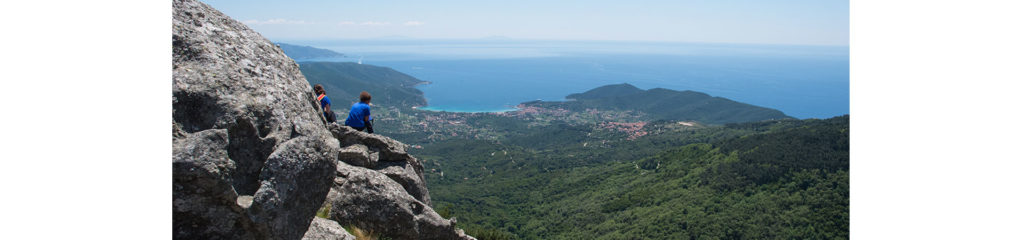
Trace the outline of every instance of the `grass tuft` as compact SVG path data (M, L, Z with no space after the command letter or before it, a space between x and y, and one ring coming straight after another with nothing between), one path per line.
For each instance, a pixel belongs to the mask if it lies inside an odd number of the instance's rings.
M342 227L351 234L358 240L388 240L392 239L388 237L384 237L379 233L377 233L371 230L364 230L357 227L353 225L352 225Z
M330 209L331 211L331 205L330 203L326 203L317 211L316 216L317 217L328 219L329 219Z

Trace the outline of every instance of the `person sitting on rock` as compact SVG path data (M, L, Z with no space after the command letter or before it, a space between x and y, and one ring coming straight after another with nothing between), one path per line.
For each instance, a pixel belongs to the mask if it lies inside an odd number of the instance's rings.
M333 111L331 111L331 103L330 99L326 95L325 90L321 84L317 84L314 86L314 90L317 96L317 98L323 111L324 116L328 123L332 123L336 121L336 117Z
M366 129L368 133L374 133L371 122L372 118L370 115L370 106L371 96L367 91L362 91L359 97L361 101L352 105L349 115L345 122L345 125L349 126L359 131Z

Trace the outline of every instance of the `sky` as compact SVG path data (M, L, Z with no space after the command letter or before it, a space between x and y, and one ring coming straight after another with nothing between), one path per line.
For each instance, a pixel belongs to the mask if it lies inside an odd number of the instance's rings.
M1017 30L1024 18L1022 2L996 0L936 1L857 0L853 7L851 62L851 170L851 234L861 239L1004 239L1019 236L1024 206L1020 204L1024 162L1020 160L1020 110L1020 103L1024 101L1020 55L1024 57L1024 34ZM5 136L4 153L5 165L0 171L0 188L9 196L0 207L4 219L20 220L0 233L0 239L31 239L43 232L50 238L83 238L130 239L136 236L172 237L166 226L172 225L172 193L165 188L172 180L170 140L166 123L172 114L169 86L172 82L171 34L171 3L164 1L63 1L5 1L0 8L0 26L6 37L0 39L0 46L15 46L4 50L4 85L0 89L0 105L10 117L0 118ZM66 204L67 196L98 196L75 198L77 204L91 207L62 209L61 216L63 231L53 231L51 224L33 224L53 221L53 214L40 214L40 210ZM212 5L240 20L245 10L224 1ZM254 12L248 19L308 19L298 15L258 15ZM58 106L63 116L87 116L72 119L53 117L54 108L37 106ZM819 14L841 16L837 21L845 21L847 12L828 11ZM82 136L89 141L61 141L61 136ZM440 25L439 19L424 18L423 27ZM270 10L266 3L247 0L247 4ZM45 83L48 98L40 98L40 83ZM122 101L126 91L135 94L131 101ZM846 23L834 29L846 36ZM79 187L68 187L67 179L74 179ZM364 19L350 14L338 19ZM138 209L162 209L141 214ZM266 37L277 33L261 30ZM395 23L414 18L396 18ZM124 131L101 131L109 129L131 129ZM68 99L76 100L69 108Z
M405 38L420 39L467 39L494 38L560 40L691 42L849 46L849 0L730 0L708 1L675 0L639 1L609 1L605 0L575 1L528 0L506 1L444 0L429 1L313 0L287 1L248 0L201 0L231 17L244 23L274 41L295 40Z

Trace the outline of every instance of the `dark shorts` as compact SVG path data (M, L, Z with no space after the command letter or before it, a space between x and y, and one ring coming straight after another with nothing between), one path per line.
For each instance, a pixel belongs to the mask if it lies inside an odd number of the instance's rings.
M351 127L359 131L367 130L368 133L374 133L374 132L373 128L371 124L367 124L366 126L362 127Z

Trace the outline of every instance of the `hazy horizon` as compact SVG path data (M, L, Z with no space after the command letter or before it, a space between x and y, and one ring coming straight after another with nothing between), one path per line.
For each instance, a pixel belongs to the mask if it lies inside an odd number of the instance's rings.
M405 36L383 36L379 37L357 38L267 38L273 42L314 47L319 47L309 42L362 41L378 41L384 44L391 44L388 42L409 41L420 41L433 43L444 42L454 43L465 42L472 43L485 42L489 43L494 42L551 42L570 43L575 42L586 43L590 42L595 43L627 43L650 44L696 44L719 45L737 45L760 46L795 46L818 47L840 47L849 48L849 45L835 44L791 43L759 43L737 42L716 42L657 40L605 40L583 39L551 39L529 38L513 38L502 36L496 36L472 38L424 38Z
M265 37L278 41L307 40L371 40L394 39L438 40L485 40L492 39L558 41L599 41L797 45L849 46L849 1L815 1L811 0L703 2L655 1L631 2L601 1L574 2L518 1L485 2L460 0L423 2L380 1L335 1L313 0L281 2L268 1L203 0L208 4L259 32Z

